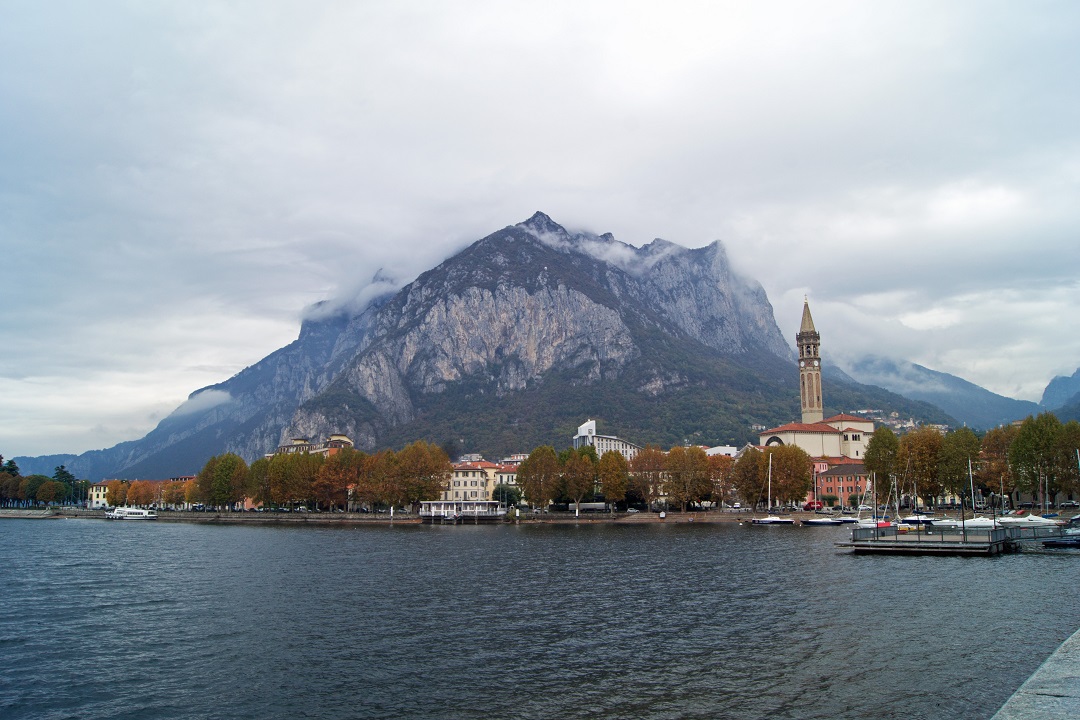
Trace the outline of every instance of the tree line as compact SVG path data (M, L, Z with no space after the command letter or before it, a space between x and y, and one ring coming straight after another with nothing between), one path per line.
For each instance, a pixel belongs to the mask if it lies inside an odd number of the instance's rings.
M3 456L0 456L0 506L11 507L22 507L68 503L79 503L85 500L90 484L87 480L79 480L62 465L56 467L52 477L39 474L33 474L24 477L14 460L3 461Z
M800 502L812 485L813 466L810 458L802 449L792 446L768 447L764 451L750 448L737 460L725 455L708 456L703 448L675 446L666 452L650 444L642 449L628 462L620 452L608 451L598 458L594 446L587 446L558 453L550 446L537 447L517 469L517 483L524 497L533 507L544 508L555 502L580 507L581 502L601 500L617 507L635 506L658 507L660 503L685 511L692 506L710 502L718 506L740 499L750 505L768 502L769 459L772 459L772 499L781 502Z
M219 508L234 508L246 500L265 507L295 508L308 506L321 510L347 509L350 504L367 508L415 506L422 500L435 499L447 488L452 469L449 459L440 447L419 440L398 451L386 450L371 454L345 447L333 455L301 453L283 453L258 459L249 465L237 454L227 453L210 457L194 479L169 483L110 481L105 501L110 505L164 505L199 504Z
M1050 500L1059 494L1080 492L1080 424L1073 420L1063 424L1053 413L1043 413L1036 416L1030 416L1019 424L995 428L980 436L967 427L943 434L934 428L924 427L897 437L889 427L877 427L869 441L864 459L865 467L876 479L879 496L884 496L894 487L900 496L920 497L933 506L945 496L970 497L972 484L985 497L1009 495L1019 491Z

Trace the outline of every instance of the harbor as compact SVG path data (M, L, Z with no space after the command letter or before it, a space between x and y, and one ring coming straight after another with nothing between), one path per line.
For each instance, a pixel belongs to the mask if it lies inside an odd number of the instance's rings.
M836 546L861 554L984 556L1021 552L1025 545L1069 546L1078 536L1079 521L1075 518L1066 524L1050 524L1038 526L1008 526L968 529L962 526L936 527L932 524L908 530L892 525L881 527L858 527L853 529L850 540L836 542Z

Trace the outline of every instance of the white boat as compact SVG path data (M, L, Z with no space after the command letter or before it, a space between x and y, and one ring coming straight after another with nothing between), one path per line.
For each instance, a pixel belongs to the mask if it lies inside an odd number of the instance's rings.
M763 518L753 518L750 523L756 525L775 525L779 524L786 525L793 525L795 521L791 518L784 518L771 514ZM772 458L770 453L769 459L768 480L768 499L770 510L772 509L771 496L771 474Z
M1054 527L1060 525L1059 521L1030 514L1022 516L1003 516L998 521L1002 527Z
M757 525L771 525L776 524L793 525L795 521L791 518L785 518L773 515L770 515L763 518L753 518L750 523Z
M821 526L833 526L843 524L844 520L840 518L832 517L817 517L813 518L802 520L802 525ZM857 522L853 517L852 522Z
M107 519L118 520L156 520L157 516L154 511L145 509L124 507L118 507L104 513Z

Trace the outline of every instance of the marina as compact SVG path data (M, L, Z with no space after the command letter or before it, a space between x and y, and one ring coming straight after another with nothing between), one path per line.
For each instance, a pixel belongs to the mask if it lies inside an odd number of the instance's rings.
M1031 522L1027 523L999 524L995 527L986 527L981 524L969 529L963 525L958 526L952 523L939 527L928 525L905 531L894 525L853 528L850 540L836 542L837 547L849 549L858 554L945 555L990 556L1005 553L1021 552L1025 545L1042 545L1048 547L1080 547L1080 518L1075 518L1067 524Z

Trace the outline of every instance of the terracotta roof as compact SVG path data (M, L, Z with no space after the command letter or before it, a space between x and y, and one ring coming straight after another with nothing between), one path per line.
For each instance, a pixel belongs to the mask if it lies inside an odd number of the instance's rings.
M763 431L760 435L772 434L788 432L818 433L823 434L839 434L841 431L830 425L823 423L790 423L770 430Z
M826 419L823 421L827 423L834 422L860 422L865 423L873 421L868 418L860 417L847 414L840 414Z
M454 470L466 470L497 469L502 466L488 461L482 461L480 462L473 462L457 463L452 465Z

